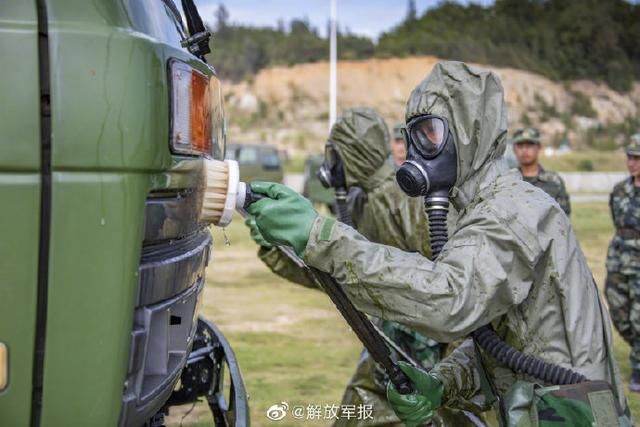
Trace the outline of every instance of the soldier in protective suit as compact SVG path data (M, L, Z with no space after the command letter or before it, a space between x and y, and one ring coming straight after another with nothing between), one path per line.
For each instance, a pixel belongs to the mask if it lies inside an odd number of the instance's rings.
M338 219L353 223L354 228L371 241L430 256L427 220L421 199L407 197L399 187L395 179L395 166L390 156L389 133L383 118L372 108L354 108L344 112L332 127L325 150L325 159L320 175L325 182L340 191L351 190L347 217ZM334 426L389 426L402 424L388 403L385 395L386 379L381 367L374 362L366 350L363 350L355 372L344 394L342 405L373 405L372 419L357 420L340 417ZM389 338L426 369L431 369L441 358L442 345L433 340L415 332L403 325L389 321L379 321L378 324ZM316 287L297 265L261 237L254 226L251 237L260 245L258 256L273 272L289 280L307 287ZM448 425L464 426L467 420L462 414L449 413L443 414ZM436 417L436 425L443 425L442 417ZM253 225L250 218L246 224Z
M398 416L409 426L418 426L431 418L436 407L486 407L493 400L505 425L542 426L630 425L628 410L612 352L610 320L566 214L546 193L523 182L517 171L509 171L503 158L507 129L507 112L501 83L495 74L455 62L441 63L413 90L406 107L408 160L398 173L402 188L414 195L426 195L425 202L451 201L459 214L448 241L434 262L418 254L371 242L351 228L319 215L305 199L279 184L254 183L251 189L269 196L249 207L259 230L268 241L293 247L307 263L334 276L357 306L367 313L404 324L441 342L452 342L487 326L506 344L535 359L535 363L512 368L511 358L493 351L503 346L481 348L474 335L474 343L466 342L428 373L402 366L417 388L413 394L401 395L391 386L387 395ZM552 374L548 382L538 379L566 368L591 381L568 385ZM537 371L542 366L552 366L551 370Z

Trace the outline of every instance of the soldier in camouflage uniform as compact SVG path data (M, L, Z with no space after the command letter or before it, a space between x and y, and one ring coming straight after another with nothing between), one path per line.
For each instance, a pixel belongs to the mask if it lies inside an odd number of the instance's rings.
M626 149L627 159L627 166L630 173L629 177L615 186L611 194L609 203L616 232L609 246L607 260L607 278L605 291L614 325L620 334L631 347L630 361L632 370L632 374L629 389L634 392L640 392L640 134L637 134Z
M513 149L520 165L520 171L523 177L523 180L541 189L551 196L569 217L571 209L569 196L566 190L564 182L560 176L555 172L545 170L538 161L538 157L541 146L540 135L537 129L533 128L524 128L516 131L513 137Z

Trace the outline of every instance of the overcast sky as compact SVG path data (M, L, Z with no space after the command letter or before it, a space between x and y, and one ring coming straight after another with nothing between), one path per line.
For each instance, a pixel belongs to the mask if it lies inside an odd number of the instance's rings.
M287 22L294 18L307 18L312 26L316 27L321 35L325 35L329 12L329 0L241 0L213 1L197 0L203 19L209 22L213 22L213 15L219 4L223 3L229 12L231 23L249 24L255 26L276 26L278 19L282 19ZM389 29L402 21L406 15L408 0L337 0L338 22L341 28L349 28L353 33L365 35L375 39L384 31ZM415 0L419 16L428 8L436 5L442 0ZM459 3L467 4L472 3L484 5L494 4L494 0L460 0Z

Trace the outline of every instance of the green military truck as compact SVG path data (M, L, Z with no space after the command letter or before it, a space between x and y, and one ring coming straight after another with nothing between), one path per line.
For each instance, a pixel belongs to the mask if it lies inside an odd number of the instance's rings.
M214 69L205 61L209 40L193 0L7 0L0 2L0 54L3 62L0 83L0 200L0 256L0 426L14 427L103 426L160 426L167 406L188 403L203 395L212 410L216 425L248 425L248 409L242 381L228 343L213 324L196 316L213 245L206 225L198 223L202 155L222 160L225 152L225 130L221 90Z

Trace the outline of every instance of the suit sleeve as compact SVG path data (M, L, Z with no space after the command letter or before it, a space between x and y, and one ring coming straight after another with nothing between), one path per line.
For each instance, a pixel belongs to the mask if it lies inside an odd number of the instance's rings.
M434 367L432 371L443 384L444 391L442 405L447 407L475 412L489 410L491 402L488 399L482 392L481 376L480 369L478 365L479 361L476 352L472 339L469 338L464 341Z
M450 342L466 336L479 327L487 324L524 300L528 294L533 278L534 254L538 251L527 251L520 239L494 216L490 210L478 212L469 224L457 230L434 263L418 253L410 253L388 246L372 243L352 229L341 224L332 222L320 217L314 222L305 252L305 262L332 275L343 287L356 306L361 310L373 316L402 323L440 342Z
M267 248L261 247L258 252L258 256L270 269L275 274L285 279L300 285L310 288L319 288L308 277L306 273L294 262L276 248L277 247Z

